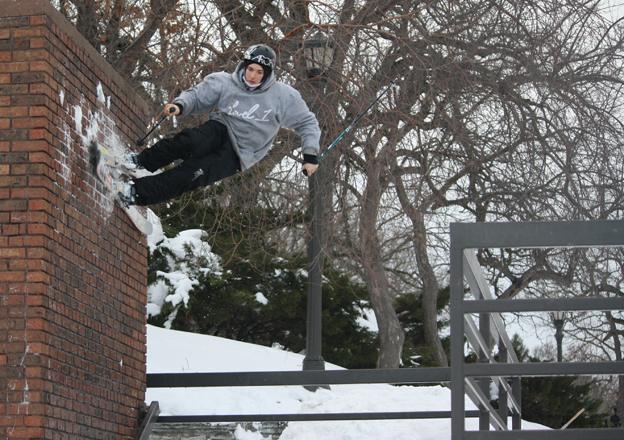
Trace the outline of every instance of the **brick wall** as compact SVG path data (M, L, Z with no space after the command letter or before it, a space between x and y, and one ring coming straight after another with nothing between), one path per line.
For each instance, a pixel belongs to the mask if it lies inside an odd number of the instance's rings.
M144 398L145 363L146 241L120 210L110 203L89 170L84 140L87 135L117 134L121 139L136 139L143 131L147 108L129 86L46 0L0 0L0 439L129 439L135 436L139 408Z

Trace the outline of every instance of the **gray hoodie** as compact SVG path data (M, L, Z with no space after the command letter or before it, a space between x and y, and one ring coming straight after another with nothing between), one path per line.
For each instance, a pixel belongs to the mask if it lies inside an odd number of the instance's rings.
M302 140L303 154L318 155L319 151L320 129L315 116L308 108L298 91L289 85L276 81L273 71L260 86L252 90L244 83L242 77L243 63L240 63L233 73L218 72L207 75L202 82L183 92L172 102L183 105L183 115L211 111L210 118L222 123L227 127L232 144L240 159L242 169L246 170L266 156L280 127L293 129Z

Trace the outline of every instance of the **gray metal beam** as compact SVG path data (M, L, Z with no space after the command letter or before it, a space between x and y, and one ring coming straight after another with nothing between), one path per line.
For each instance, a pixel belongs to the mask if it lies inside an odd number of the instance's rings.
M487 300L496 299L483 275L480 264L479 264L474 250L465 250L463 253L464 259L463 270L463 274L475 299L479 300L483 299ZM500 314L492 313L492 334L498 344L500 338L506 347L512 362L519 362L510 339L506 331L504 323Z
M514 431L467 431L464 433L463 440L563 440L620 440L624 439L624 429L608 429L577 429L555 430L536 430Z
M449 382L451 373L448 367L433 368L376 369L313 371L283 371L249 372L197 373L153 373L147 375L147 388L205 387L271 386L292 385L360 384L384 383L393 384L432 383Z
M483 350L486 348L486 344L478 331L475 323L470 317L466 315L465 320L466 336L470 344L476 352L478 349ZM504 377L498 377L491 378L500 385L499 386L509 393L509 397L510 407L516 411L521 413L520 404L516 400L512 393L511 386L506 381ZM494 358L489 351L487 354L487 360L490 362L495 362Z
M614 361L610 362L582 363L527 363L513 364L505 363L487 364L483 363L465 364L464 370L467 377L500 376L504 377L527 376L552 376L575 375L620 375L624 374L624 361Z
M157 419L157 423L199 423L256 421L260 422L267 421L314 421L337 420L362 420L407 419L449 419L451 414L450 411L423 411L418 412L356 413L327 413L271 414L252 414L230 415L198 415L176 416L161 416ZM465 417L478 417L478 411L466 411Z
M157 423L158 417L160 412L159 405L158 401L152 401L149 406L138 430L137 440L149 440L150 435L153 429L155 423Z
M558 310L562 311L613 310L620 310L624 309L624 297L614 297L610 298L594 297L577 297L573 298L565 298L551 299L547 298L539 299L507 299L485 300L472 300L464 301L464 313L475 313L530 312L541 311L545 312Z
M462 235L458 228L453 228L455 224L451 224L450 254L450 325L451 347L451 440L462 440L465 427L465 400L464 349L464 319L463 298L464 294L463 271L463 249L461 245Z
M450 225L451 235L455 234L457 238L456 244L460 249L475 248L533 248L556 247L607 247L624 246L624 221L619 220L609 221L597 221L536 222L472 223L454 223Z
M472 379L468 378L466 380L466 386L468 390L470 390L471 394L475 396L477 400L475 403L485 409L489 415L489 422L491 426L498 430L507 430L507 422L501 418L496 410L490 405L489 393L486 395L476 382Z

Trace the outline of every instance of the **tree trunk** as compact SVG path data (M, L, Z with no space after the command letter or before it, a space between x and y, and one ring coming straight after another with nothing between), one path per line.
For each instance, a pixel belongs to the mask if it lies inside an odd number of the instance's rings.
M363 275L368 287L370 298L379 328L379 339L380 349L377 364L378 368L399 368L405 335L394 309L393 299L390 293L388 280L383 263L382 254L376 227L377 218L382 191L379 177L379 169L370 160L366 189L362 197L362 203L359 232L360 238L360 256L362 264Z
M373 266L365 266L365 277L368 287L370 298L375 314L379 330L379 341L380 347L377 364L377 368L399 368L401 361L401 357L405 336L395 312L392 299L389 293L389 284L382 264L379 262L371 262Z
M426 232L424 222L424 214L418 210L415 218L411 218L414 234L414 245L417 265L421 279L423 283L423 295L422 299L423 313L423 327L425 340L428 346L433 348L436 362L438 366L448 366L448 360L440 339L438 334L437 319L438 315L437 308L437 303L439 288L439 284L432 266L429 261L427 250Z
M98 20L95 2L92 0L79 1L74 2L78 12L77 28L79 31L89 42L94 47L99 51L100 49L100 43L98 33Z
M412 223L413 238L413 242L419 274L423 284L423 294L422 298L423 314L423 327L425 342L434 349L435 362L439 366L448 366L448 359L445 352L438 334L437 319L437 303L439 288L439 284L437 280L436 275L429 261L427 249L427 234L424 217L424 211L415 207L410 201L400 175L395 174L394 179L396 191L403 209Z

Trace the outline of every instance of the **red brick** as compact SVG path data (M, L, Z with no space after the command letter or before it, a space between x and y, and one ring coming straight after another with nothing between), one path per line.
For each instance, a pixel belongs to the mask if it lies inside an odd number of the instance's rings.
M28 139L28 131L26 130L12 129L8 129L4 130L0 130L0 140L14 140L21 139L23 140Z
M6 17L0 17L0 27L16 27L27 26L30 22L29 17L23 16L10 16Z
M28 93L29 89L28 84L19 84L15 85L11 84L0 84L0 95L11 95L24 94ZM1 69L2 64L0 64Z
M7 237L11 236L20 235L20 225L7 224L3 224L5 225L0 226L0 230L3 236Z
M28 203L27 209L30 211L42 211L51 212L51 205L48 201L44 200L29 200Z
M46 263L40 260L21 259L17 258L10 261L9 268L16 271L19 270L42 270L46 267ZM25 255L25 250L27 249L22 249L24 252L23 258Z
M51 64L47 61L32 61L34 62L30 62L30 71L35 72L45 72L49 74L51 77L54 73L54 70Z
M47 47L49 43L47 42L49 41L44 38L31 38L30 41L30 48L33 49L39 49Z
M43 438L45 430L41 427L14 427L7 430L7 439L24 439L39 438Z
M25 256L25 249L21 248L0 248L0 258L24 258Z
M31 84L29 90L29 94L24 94L13 96L11 98L11 105L16 106L26 106L31 107L30 117L32 115L32 107L37 106L43 106L46 104L48 97L38 94L33 95L31 89L35 86Z
M33 140L37 140L44 139L49 143L53 143L53 137L49 130L48 129L38 128L34 128L29 130L28 138Z
M29 108L25 106L11 106L13 107L0 108L0 117L16 118L17 117L24 117L29 115Z
M26 27L28 28L14 29L13 34L14 38L21 38L26 37L41 36L47 33L45 28L39 27Z
M29 39L25 38L14 38L12 39L8 39L0 40L0 50L24 50L30 48L30 43Z
M26 320L26 329L33 330L45 330L47 326L46 323L45 319L41 318L31 318Z
M12 73L11 80L12 84L29 83L39 83L44 81L46 76L44 72L20 72L18 73Z
M29 212L23 211L25 212L11 212L11 222L16 223L46 223L50 220L47 214L43 212ZM23 239L26 240L26 238Z
M0 272L0 282L17 282L24 281L25 279L25 273L20 271L16 272L7 271L5 272Z
M12 151L20 152L29 151L48 151L49 143L45 141L39 140L30 140L26 141L16 141L12 142L12 148L11 146Z
M36 50L30 49L32 50L17 50L13 51L13 59L16 61L26 61L45 60L49 60L50 56L48 51L44 49L34 49Z
M30 116L33 117L43 116L47 117L51 117L51 114L50 109L44 106L38 106L36 107L31 107L30 110ZM41 100L45 97L40 97Z
M49 127L49 120L46 118L42 118L28 117L26 118L19 118L13 119L12 124L13 128L32 128ZM0 128L2 127L1 123L5 120L0 120Z
M29 282L38 282L48 284L50 283L50 276L47 274L43 272L38 272L30 271L26 273L26 281Z
M39 16L30 16L29 19L29 24L32 26L44 25L47 24L47 18L44 14Z
M16 294L29 294L27 295L43 294L47 292L47 286L42 284L30 283L14 283L10 285L10 289L11 293ZM36 249L28 249L27 254L29 258L41 258L45 255L45 251L40 250L41 255L36 257L32 257L31 254L35 253Z
M0 64L0 73L5 73L26 72L29 70L29 63L25 62L11 62L7 63Z

